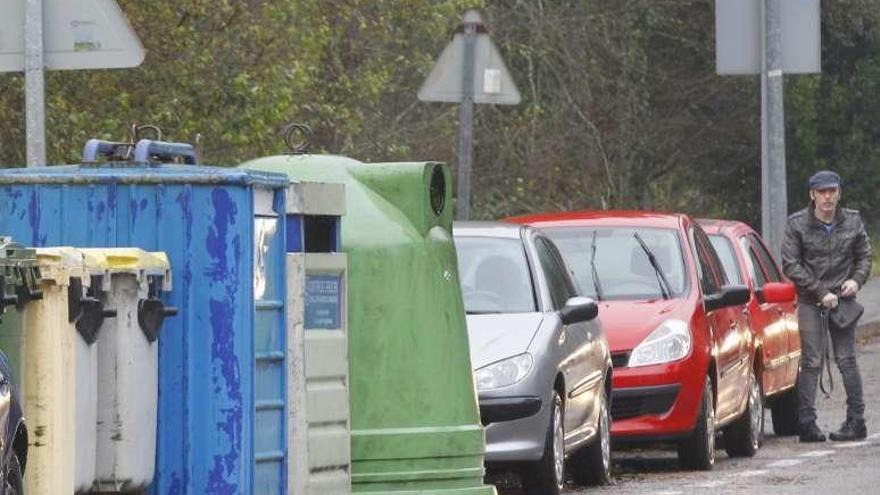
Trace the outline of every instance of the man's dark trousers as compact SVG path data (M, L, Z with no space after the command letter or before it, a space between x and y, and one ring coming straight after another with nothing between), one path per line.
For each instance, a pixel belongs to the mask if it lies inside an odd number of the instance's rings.
M800 301L798 305L798 317L801 346L801 370L798 383L799 409L799 423L806 424L816 421L815 401L819 378L821 373L822 355L825 338L820 307ZM842 376L847 398L847 418L853 420L863 420L865 407L861 379L856 359L855 336L855 324L846 328L839 328L829 321L831 343L838 368Z

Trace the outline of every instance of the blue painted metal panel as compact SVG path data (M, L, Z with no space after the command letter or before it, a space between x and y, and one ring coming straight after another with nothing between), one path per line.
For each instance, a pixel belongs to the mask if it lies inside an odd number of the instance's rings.
M305 247L304 230L304 217L300 215L286 215L286 221L287 225L286 232L286 249L288 253L299 253L304 252Z
M169 254L175 286L165 303L180 308L180 316L166 320L159 341L159 424L155 478L151 494L197 494L282 493L286 484L286 388L284 370L284 279L285 221L279 221L275 235L265 246L266 276L265 293L255 302L255 230L254 189L274 189L274 209L283 219L286 176L206 167L157 166L120 168L119 166L0 170L0 231L38 246L69 245L96 247L131 246Z
M258 217L255 229L256 238L254 255L255 269L258 276L254 281L256 318L254 326L255 338L255 411L256 423L262 429L257 432L254 446L256 467L254 482L254 493L278 494L286 492L286 438L285 417L287 413L285 360L287 348L285 326L284 302L286 282L285 256L267 256L263 253L284 253L286 241L284 233L284 214L272 217ZM276 204L276 212L284 212L283 205ZM268 432L282 432L282 435L272 434Z
M334 227L331 233L332 237L331 240L332 252L341 252L341 218L337 217L334 223Z

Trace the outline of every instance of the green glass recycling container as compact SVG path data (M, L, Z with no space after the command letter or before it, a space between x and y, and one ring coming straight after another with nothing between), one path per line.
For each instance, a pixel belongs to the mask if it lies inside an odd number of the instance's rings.
M261 158L240 165L244 168L286 173L292 181L342 183L345 187L346 215L341 219L341 249L349 256L349 309L352 490L356 493L472 495L495 494L494 487L483 484L485 445L471 369L465 315L459 286L456 256L452 235L451 179L448 167L437 162L368 164L340 156L297 154ZM304 230L327 228L318 216L303 225Z

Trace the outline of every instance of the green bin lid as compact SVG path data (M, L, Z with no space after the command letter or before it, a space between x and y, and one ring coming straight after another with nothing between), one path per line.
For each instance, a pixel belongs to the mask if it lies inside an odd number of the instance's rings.
M20 308L29 301L41 298L42 294L38 287L41 277L35 249L25 247L21 244L13 241L10 237L0 236L0 314L4 312L7 306L14 304Z

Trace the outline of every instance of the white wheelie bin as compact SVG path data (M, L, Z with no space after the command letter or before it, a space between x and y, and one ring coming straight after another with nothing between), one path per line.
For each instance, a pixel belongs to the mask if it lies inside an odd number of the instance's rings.
M93 334L95 329L86 327L103 312L99 305L90 304L84 292L90 283L81 251L71 248L40 248L36 250L41 277L39 285L43 297L26 307L24 318L25 363L24 370L24 411L29 431L29 446L25 487L27 493L51 495L75 492L78 488L89 489L94 478L95 442L94 438L95 406L93 347L84 340L77 327Z
M107 270L102 259L84 255L83 251L78 251L79 256L83 256L85 272L84 280L88 281L88 285L82 288L76 288L77 280L72 278L69 305L72 313L77 313L76 327L78 335L74 340L76 363L76 438L75 487L77 493L92 492L96 475L97 447L97 358L99 350L96 341L105 318L116 316L115 308L105 308L100 295L109 290L110 278L101 273Z
M158 335L164 318L177 312L165 306L158 297L171 289L171 274L168 260L164 253L151 253L135 248L83 249L90 264L103 267L95 272L110 281L108 291L100 293L105 306L116 310L116 317L106 319L98 333L97 445L95 490L102 492L140 492L149 487L155 473L158 382Z

